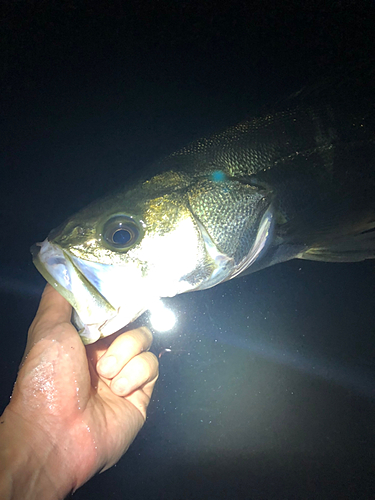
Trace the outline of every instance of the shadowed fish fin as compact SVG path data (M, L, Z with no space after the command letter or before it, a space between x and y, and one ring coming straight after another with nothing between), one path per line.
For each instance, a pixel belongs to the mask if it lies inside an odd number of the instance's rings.
M308 206L303 210L299 211L294 218L279 226L278 235L283 243L294 244L303 244L307 247L314 248L332 248L342 242L347 244L347 242L356 241L356 237L369 232L375 228L375 202L366 195L361 198L360 194L351 197L350 193L344 194L339 193L336 195L332 195L327 199L319 201Z
M268 249L266 253L261 258L257 260L240 274L235 277L243 277L271 266L291 260L302 254L306 247L302 245L291 245L285 244L278 246L279 245L272 246Z
M330 262L356 262L365 260L375 258L375 229L371 230L371 231L355 235L349 238L341 240L326 246L312 248L298 255L297 258L319 261Z

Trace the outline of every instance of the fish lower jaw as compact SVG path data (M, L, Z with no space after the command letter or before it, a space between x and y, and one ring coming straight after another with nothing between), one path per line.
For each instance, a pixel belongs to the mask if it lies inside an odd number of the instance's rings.
M117 313L114 317L110 318L101 324L86 324L82 322L76 311L74 311L73 318L73 324L77 329L83 343L86 345L94 343L101 338L104 338L118 332L134 321L149 308L144 307L136 312L136 313L130 317L125 305L123 308L119 308ZM121 309L125 309L124 313L123 315Z
M94 343L102 337L102 336L99 330L96 326L97 325L84 325L84 327L78 330L78 333L84 345L88 345Z

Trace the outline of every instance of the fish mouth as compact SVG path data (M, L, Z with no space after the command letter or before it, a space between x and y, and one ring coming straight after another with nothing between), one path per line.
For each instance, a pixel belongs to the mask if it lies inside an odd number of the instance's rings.
M34 244L30 249L32 254L34 264L38 270L47 281L53 287L71 304L75 311L75 325L79 331L82 339L86 344L94 342L103 336L102 329L107 322L116 316L118 311L103 297L96 287L92 284L75 264L67 252L57 245L53 244L48 238L42 242Z

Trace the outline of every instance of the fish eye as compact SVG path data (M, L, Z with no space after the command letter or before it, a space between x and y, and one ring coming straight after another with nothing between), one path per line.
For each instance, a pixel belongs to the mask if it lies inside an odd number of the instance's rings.
M125 215L119 215L109 219L104 225L102 233L104 240L110 248L126 250L130 248L136 244L139 240L141 235L141 231L138 224L130 217Z

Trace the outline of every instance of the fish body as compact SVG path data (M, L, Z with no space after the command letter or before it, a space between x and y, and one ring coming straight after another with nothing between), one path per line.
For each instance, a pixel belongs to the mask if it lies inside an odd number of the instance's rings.
M32 252L35 265L47 280L71 303L75 311L75 323L84 342L91 343L118 330L135 319L158 299L190 291L206 289L233 278L294 258L343 262L358 261L375 257L375 110L374 73L372 68L360 75L356 72L298 92L267 111L211 137L199 140L172 154L153 167L157 174L93 203L79 212L50 234L44 242L34 245Z

